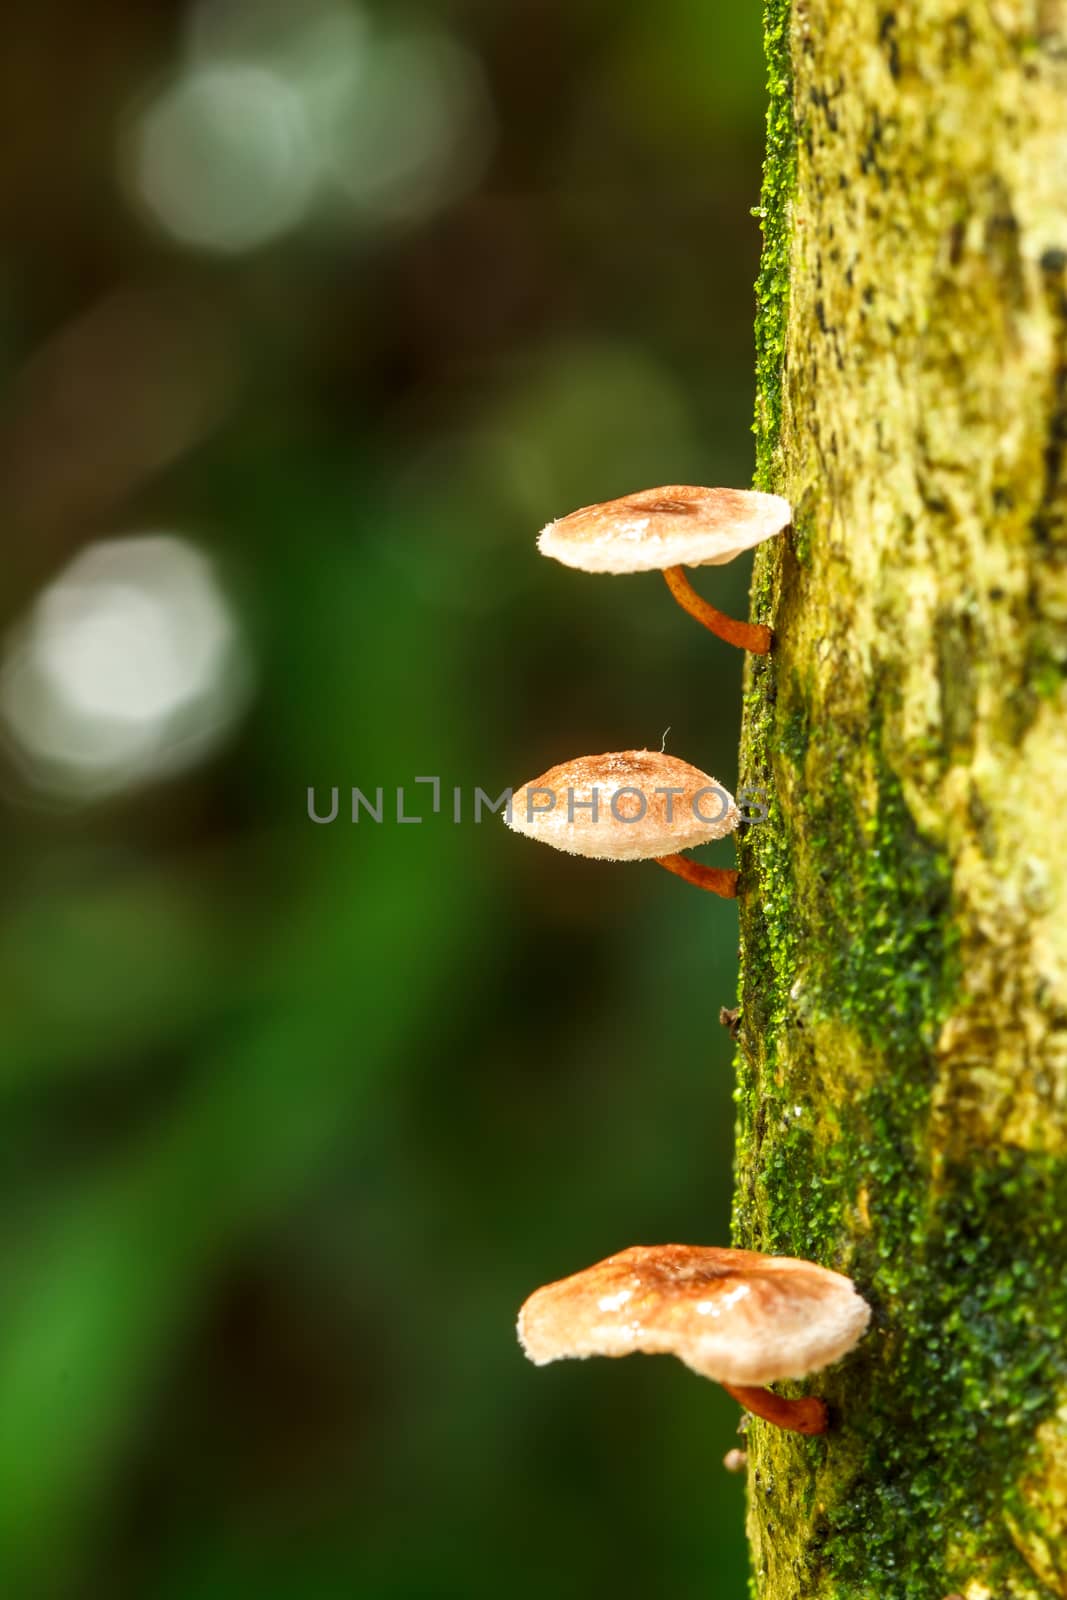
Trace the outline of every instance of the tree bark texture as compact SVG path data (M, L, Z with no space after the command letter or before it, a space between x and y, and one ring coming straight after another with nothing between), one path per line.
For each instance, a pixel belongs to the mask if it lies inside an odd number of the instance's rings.
M772 655L748 660L741 778L772 796L769 821L749 827L741 846L742 966L736 1242L809 1258L851 1273L875 1310L870 1334L839 1367L788 1391L824 1393L836 1423L824 1438L805 1440L753 1422L749 1436L749 1528L758 1596L924 1600L1067 1596L1067 161L1067 3L1063 0L770 0L766 19L771 89L759 323L758 482L793 501L794 529L757 555L752 616L777 632Z

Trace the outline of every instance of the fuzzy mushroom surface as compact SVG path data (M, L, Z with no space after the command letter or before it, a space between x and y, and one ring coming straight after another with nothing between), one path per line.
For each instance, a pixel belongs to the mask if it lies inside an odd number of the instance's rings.
M871 1310L848 1277L804 1260L735 1249L669 1244L631 1247L573 1275L536 1290L524 1303L518 1318L518 1337L525 1354L538 1366L567 1357L673 1354L696 1372L722 1384L744 1407L780 1426L808 1434L826 1431L826 1405L817 1398L786 1400L763 1387L778 1380L800 1378L831 1365L852 1349L867 1329Z
M705 602L691 587L682 568L723 564L785 529L793 518L790 505L783 497L758 491L674 484L637 492L583 508L547 524L538 537L539 552L568 566L591 573L619 574L661 570L675 599L700 622L726 641L759 654L768 652L773 637L769 628L730 618Z
M628 861L651 860L692 882L727 897L737 896L737 871L706 867L677 854L734 832L742 818L733 796L711 776L676 758L657 751L633 750L579 758L559 764L514 792L504 820L514 831L567 852L599 860Z

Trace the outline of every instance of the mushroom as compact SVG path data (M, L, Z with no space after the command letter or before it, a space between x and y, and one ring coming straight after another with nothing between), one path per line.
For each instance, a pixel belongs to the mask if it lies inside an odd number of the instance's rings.
M576 855L620 861L651 860L689 882L727 898L736 898L739 872L695 863L676 853L719 838L736 829L742 817L732 796L709 775L665 753L638 750L583 757L557 765L516 791L503 815L512 830Z
M780 1427L805 1434L823 1433L829 1425L826 1404L816 1397L788 1400L767 1390L766 1384L819 1371L849 1352L867 1329L871 1311L848 1277L806 1261L735 1249L669 1244L630 1247L580 1272L536 1290L524 1303L518 1318L518 1337L526 1356L538 1366L566 1357L623 1356L634 1352L674 1354L695 1372L717 1381L746 1409Z
M769 652L774 634L768 627L732 619L703 600L690 585L682 567L726 564L744 551L777 534L789 525L792 514L789 502L776 495L754 491L694 486L666 486L641 491L580 509L547 525L537 539L541 553L585 572L614 574L660 570L676 601L707 628L731 644L761 655Z

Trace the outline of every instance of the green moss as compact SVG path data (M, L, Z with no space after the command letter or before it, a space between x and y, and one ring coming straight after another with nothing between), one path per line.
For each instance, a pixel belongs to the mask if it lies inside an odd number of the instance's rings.
M1067 662L1064 658L1062 638L1050 636L1052 629L1036 629L1032 638L1027 660L1027 687L1033 696L1055 701L1062 692L1064 679L1067 674ZM1036 708L1031 707L1031 721Z
M1011 233L964 266L953 220L959 150L943 172L921 139L908 146L893 110L905 89L917 104L943 71L948 104L965 69L987 85L1012 65L979 9L973 50L962 17L950 50L889 8L872 34L868 13L816 7L795 43L799 93L813 120L797 129L787 0L768 0L765 13L770 95L757 333L757 484L798 501L793 532L756 552L752 614L776 627L774 652L747 660L740 772L771 797L769 819L741 839L741 1008L734 1240L743 1246L811 1258L849 1272L873 1306L872 1330L848 1360L805 1387L826 1395L836 1424L827 1436L805 1441L754 1422L750 1432L750 1517L756 1592L768 1600L937 1600L955 1590L1010 1600L1042 1594L1043 1572L1061 1573L1067 1430L1056 1415L1067 1394L1067 1165L1054 1132L1003 1142L983 1106L987 1041L1010 1080L1014 993L1035 978L1007 917L1001 950L989 907L1000 884L1010 913L1012 858L997 861L996 794L958 781L979 743L1013 761L1019 740L1005 719L1038 716L1041 698L1061 693L1065 652L1050 564L1036 559L1027 615L1017 617L1026 669L968 572L925 568L911 503L917 481L929 526L965 529L954 484L971 482L953 430L918 440L904 482L885 480L888 437L903 451L906 432L891 427L899 374L891 353L900 331L872 262L889 269L900 238L936 268L925 327L985 329L965 372L952 343L925 358L926 395L944 364L945 414L975 420L976 363L1003 338L1002 305L1019 314L1018 242ZM1005 506L1027 502L1013 478L1012 499L964 508L1008 571L1026 542L1005 519ZM1028 1013L1020 1027L1019 1078L1040 1070L1056 1083L1056 1057ZM849 515L879 501L878 562L849 549ZM782 436L783 365L790 314L811 338L793 337L796 416ZM978 151L969 207L988 194L994 222L1009 215ZM798 180L803 185L804 248L790 285L791 208ZM971 665L1001 651L993 705ZM962 973L964 947L984 968L993 999ZM877 84L878 104L858 116L855 83ZM836 338L848 335L864 360L835 362ZM1001 364L988 370L994 443ZM1062 359L1054 372L1050 433L1058 428ZM910 600L936 595L936 628ZM855 604L856 572L878 590ZM1059 457L1044 500L1059 505ZM926 824L919 827L907 798L918 792ZM996 1008L1002 991L1008 1019L1002 1036ZM853 39L863 72L848 74ZM1033 476L1020 455L1019 484ZM1033 394L1049 387L1035 369Z
M846 785L840 731L807 727L806 768L824 775L816 793L779 807L742 845L749 892L742 904L743 954L742 1004L748 1045L738 1077L739 1165L734 1237L745 1246L804 1256L850 1270L875 1308L874 1330L851 1359L818 1383L845 1425L825 1440L798 1441L762 1428L752 1430L761 1484L788 1485L796 1516L760 1509L763 1540L774 1539L774 1577L759 1592L934 1600L974 1579L1026 1589L1033 1582L1001 1513L1006 1486L1021 1477L1036 1423L1051 1411L1067 1375L1067 1290L1062 1271L1067 1195L1067 1165L1015 1151L987 1150L934 1176L929 1158L933 1041L958 996L959 962L947 862L914 825L875 729L852 733L850 769L871 773L871 814L861 811ZM780 697L773 658L753 670L746 719L745 766L774 792L797 762L796 730L803 725L796 677Z
M1015 1151L979 1150L970 1164L932 1173L930 1126L936 1039L959 997L959 939L948 860L915 824L883 747L880 716L866 709L851 726L819 724L801 671L774 653L748 664L742 770L773 797L769 821L742 841L742 1003L746 1040L738 1077L738 1171L734 1239L744 1246L808 1257L850 1271L875 1309L874 1330L847 1363L818 1381L841 1425L827 1439L799 1441L758 1426L752 1430L760 1594L889 1600L935 1600L979 1577L997 1594L1035 1592L1006 1516L1039 1420L1050 1414L1067 1376L1067 1290L1062 1271L1067 1165ZM777 603L783 636L802 635L803 574L786 551L761 556L755 586L757 609ZM777 1513L764 1492L777 1485Z
M790 700L793 708L784 719L779 739L779 749L795 769L802 771L809 746L811 733L807 706L800 692L800 687L794 675Z
M849 1388L850 1437L833 1459L835 1491L824 1516L821 1564L837 1596L867 1595L923 1600L963 1586L977 1575L997 1593L1012 1582L1028 1587L1032 1580L1003 1520L1005 1489L1023 1470L1036 1424L1050 1412L1067 1370L1067 1289L1062 1274L1063 1218L1067 1200L1067 1172L1061 1164L1015 1152L989 1152L972 1165L950 1171L928 1216L916 1215L913 1203L880 1207L875 1219L878 1244L862 1252L855 1271L870 1278L884 1350L852 1364Z
M739 1136L750 1176L759 1179L759 1204L739 1205L736 1224L748 1236L757 1231L771 1249L839 1252L840 1208L855 1191L858 1150L848 1144L833 1112L843 1074L871 1099L864 1132L869 1180L892 1185L915 1174L901 1169L901 1154L919 1144L930 1091L929 1051L956 992L958 959L950 907L948 863L916 827L904 803L899 782L881 753L879 727L850 733L874 795L869 815L861 811L847 785L840 728L814 725L795 672L780 694L773 656L752 671L754 693L747 708L743 771L774 797L770 818L741 845L745 881L753 887L742 900L742 1004L748 1037L759 1045L741 1065ZM825 1086L821 1131L809 1111L799 1119L794 1108L811 1103ZM895 1085L891 1104L882 1105L873 1061ZM835 1031L848 1043L840 1062L826 1052ZM788 1029L786 1060L778 1053ZM771 1127L751 1147L761 1124ZM791 781L800 760L806 773Z
M789 41L791 0L765 0L764 32L768 71L767 144L760 206L757 211L763 235L761 265L756 287L758 314L756 329L757 384L755 432L757 436L756 484L761 487L770 488L781 421L781 380L788 312L789 262L788 200L794 189L796 169L796 141L792 100L792 76Z

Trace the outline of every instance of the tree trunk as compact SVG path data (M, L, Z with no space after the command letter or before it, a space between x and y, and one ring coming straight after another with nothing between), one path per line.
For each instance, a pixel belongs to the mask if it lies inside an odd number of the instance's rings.
M789 1392L823 1392L837 1425L812 1441L751 1424L749 1528L759 1595L924 1600L1067 1596L1067 295L1067 4L1062 0L769 1L771 88L759 326L759 481L792 499L796 527L757 556L753 616L777 630L773 655L748 660L741 778L770 792L771 816L742 842L742 1020L736 1242L811 1259L850 1272L875 1309L871 1332L842 1366Z

